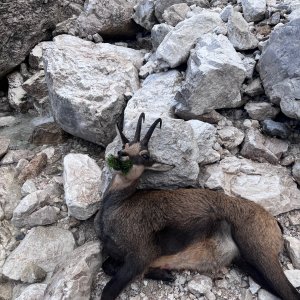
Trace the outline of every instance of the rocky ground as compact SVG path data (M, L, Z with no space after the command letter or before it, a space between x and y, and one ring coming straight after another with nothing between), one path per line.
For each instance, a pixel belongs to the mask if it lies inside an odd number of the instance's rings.
M113 128L118 121L130 138L140 112L146 113L145 131L153 119L163 118L163 128L155 132L151 141L150 150L155 157L177 167L164 174L144 173L139 188L202 187L221 190L230 195L234 195L260 203L275 216L283 226L286 249L280 259L287 276L294 286L300 288L300 108L299 104L300 36L300 2L296 0L277 1L273 0L210 1L203 0L42 1L38 4L19 0L12 3L6 0L0 6L0 35L5 44L0 53L0 299L98 299L108 278L101 271L100 245L93 228L93 218L111 175L105 163L106 156L119 150L120 142ZM121 294L120 299L276 299L245 274L231 266L222 270L217 274L200 274L188 271L178 272L174 283L170 284L141 279L134 282Z

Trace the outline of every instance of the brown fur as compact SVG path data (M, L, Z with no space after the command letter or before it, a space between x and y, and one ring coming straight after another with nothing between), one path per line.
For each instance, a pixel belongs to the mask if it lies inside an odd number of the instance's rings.
M101 209L96 216L95 221L96 228L103 243L104 250L118 267L113 277L105 287L102 294L102 300L113 300L130 281L151 269L195 269L202 272L214 271L235 261L267 289L286 300L299 300L300 296L288 281L283 272L278 259L279 254L283 248L282 234L277 222L272 215L259 205L251 201L228 196L222 193L204 189L188 189L136 191L138 180L146 167L158 167L159 163L153 161L149 162L149 157L144 163L140 153L148 149L144 147L138 147L137 143L127 143L122 151L121 155L138 162L127 175L118 174L114 176L109 189L104 197Z

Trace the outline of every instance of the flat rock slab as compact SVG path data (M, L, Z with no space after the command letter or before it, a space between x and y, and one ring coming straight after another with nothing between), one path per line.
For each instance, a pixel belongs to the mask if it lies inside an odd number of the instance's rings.
M71 232L54 226L50 227L36 227L30 230L29 232L14 251L9 255L3 267L3 274L9 278L15 280L20 280L21 276L28 264L33 263L40 267L47 272L52 272L59 261L66 258L72 251L75 245L75 241Z
M101 197L100 184L101 186L101 177L102 171L95 161L87 155L81 154L69 154L64 157L64 171L63 175L65 195L65 200L68 207L68 214L80 220L85 220L92 216L99 208Z
M43 300L44 298L44 293L47 287L47 284L43 283L38 283L36 284L32 284L25 288L20 295L14 300Z
M89 242L80 247L75 249L69 256L68 259L63 262L56 267L45 292L43 300L57 300L64 299L73 300L90 299L91 285L95 275L99 270L101 262L100 247L99 242Z
M44 43L43 59L45 64L46 80L49 91L49 95L55 121L66 131L71 134L104 146L111 142L115 135L115 123L119 121L121 115L126 103L124 94L129 93L133 94L139 87L138 70L142 63L144 54L140 51L118 46L111 45L103 43L99 44L95 44L75 37L64 35L55 37L53 42Z
M229 157L224 159L218 164L211 165L206 167L203 177L203 184L210 189L223 189L225 193L229 195L241 197L258 203L264 207L274 215L300 208L300 201L299 203L300 192L289 171L285 168L280 166L276 166L266 163L257 163L247 159L241 159L234 157Z
M300 68L300 51L297 50L300 48L300 18L298 18L273 31L266 47L264 47L259 63L259 72L267 95L270 99L270 101L280 106L283 113L291 118L300 119L300 76L299 72Z
M173 30L169 32L161 43L158 47L156 51L157 58L162 60L166 62L172 69L187 61L189 55L189 51L191 50L197 39L207 33L212 32L217 28L225 27L225 23L221 19L218 13L207 11L205 10L197 14L177 24L177 25Z

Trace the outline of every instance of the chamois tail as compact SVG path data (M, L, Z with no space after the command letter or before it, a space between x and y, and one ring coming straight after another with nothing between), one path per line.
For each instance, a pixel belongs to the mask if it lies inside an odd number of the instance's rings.
M238 237L233 237L239 249L241 256L235 262L237 266L238 266L246 272L259 284L264 288L273 294L285 300L300 300L300 295L296 289L288 280L284 273L279 261L278 253L267 247L269 245L259 245L255 247L249 247L248 243L244 244Z

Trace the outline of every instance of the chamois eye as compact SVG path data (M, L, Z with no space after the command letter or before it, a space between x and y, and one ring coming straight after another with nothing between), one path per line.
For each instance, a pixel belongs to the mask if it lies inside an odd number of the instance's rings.
M142 154L142 157L146 160L150 159L149 158L149 155L147 154Z

